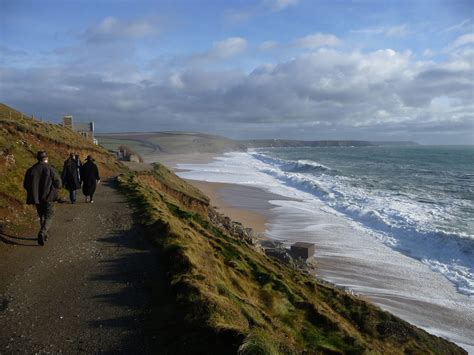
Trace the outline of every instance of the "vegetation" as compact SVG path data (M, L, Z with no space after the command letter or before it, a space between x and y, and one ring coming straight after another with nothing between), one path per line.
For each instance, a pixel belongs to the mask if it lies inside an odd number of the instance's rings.
M50 164L61 172L64 161L71 151L81 155L83 160L89 154L93 155L101 171L104 176L115 174L124 169L113 156L108 153L102 148L95 145L77 133L56 124L45 123L28 117L20 112L1 103L0 105L0 232L13 232L24 229L26 224L30 224L31 219L34 214L32 209L24 205L26 194L22 186L25 171L36 162L36 152L43 149L48 152Z
M435 337L364 301L325 284L319 282L299 271L267 257L252 246L213 225L207 217L208 201L199 192L161 165L157 165L152 173L143 173L121 176L119 180L121 187L126 191L151 239L159 246L169 279L170 288L177 304L177 308L183 311L183 329L193 329L185 334L177 332L179 347L173 351L200 353L281 354L306 353L393 354L416 353L439 354L464 353L460 348L440 338Z

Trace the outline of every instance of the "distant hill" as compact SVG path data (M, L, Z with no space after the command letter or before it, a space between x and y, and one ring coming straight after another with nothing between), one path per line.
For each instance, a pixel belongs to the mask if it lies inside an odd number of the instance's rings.
M178 154L201 153L214 153L218 154L230 151L240 151L245 150L244 146L238 142L224 137L194 132L181 132L170 131L166 132L134 133L119 133L101 134L96 136L103 147L110 150L117 150L118 146L123 145L129 146L140 154L145 157L154 154Z
M111 154L104 149L95 145L77 133L56 124L45 123L31 118L9 106L0 103L0 233L13 228L18 229L29 223L34 216L33 209L25 206L26 193L22 186L25 171L36 162L36 152L40 150L47 150L51 164L61 173L64 161L72 151L80 155L83 160L89 154L94 156L103 176L109 175L123 169Z
M374 141L372 143L378 146L415 146L419 145L419 143L411 141Z
M348 140L318 140L314 141L304 140L269 139L268 139L258 139L254 140L243 140L238 142L248 148L278 147L356 147L379 146L404 146L417 145L417 143L408 141L370 141Z

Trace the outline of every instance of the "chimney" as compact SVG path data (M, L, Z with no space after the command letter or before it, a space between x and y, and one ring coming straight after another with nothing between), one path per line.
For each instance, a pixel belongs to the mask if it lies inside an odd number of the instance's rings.
M73 128L73 116L64 116L63 119L63 123L64 127L68 128L72 130Z

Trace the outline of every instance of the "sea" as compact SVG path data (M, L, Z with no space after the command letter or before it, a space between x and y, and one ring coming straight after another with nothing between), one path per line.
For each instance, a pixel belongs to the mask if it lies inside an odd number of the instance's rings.
M207 164L179 164L181 177L205 181L232 183L258 187L283 198L270 201L273 215L266 227L268 236L289 245L295 241L313 242L317 245L316 260L320 262L320 276L353 292L366 296L382 307L433 333L452 340L465 347L471 354L474 349L474 146L433 146L412 145L406 146L262 148L241 152L226 153Z

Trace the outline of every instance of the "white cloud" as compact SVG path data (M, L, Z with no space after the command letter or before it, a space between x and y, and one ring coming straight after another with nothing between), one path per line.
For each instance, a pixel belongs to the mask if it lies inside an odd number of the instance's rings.
M390 27L385 30L385 33L387 37L404 37L411 33L410 32L408 25L404 24L402 25Z
M447 28L440 32L452 32L465 31L467 27L471 27L473 26L469 24L472 22L468 19L466 19L461 22Z
M174 58L168 65L181 68L185 68L188 66L195 66L204 67L212 63L214 63L227 60L240 55L245 52L248 46L247 40L241 37L230 37L220 41L213 42L211 46L207 50L189 55ZM162 63L161 65L167 65Z
M299 0L264 0L264 5L265 5L270 8L274 11L280 11L288 7L297 5L299 2Z
M158 19L154 18L132 20L134 21L121 20L115 17L106 17L98 24L89 28L84 35L87 42L98 42L125 39L133 39L157 35L160 33Z
M474 33L467 33L469 34L465 34L458 37L448 48L450 50L470 44L474 44Z
M278 47L278 42L276 41L264 41L266 42L262 42L258 47L258 49L262 51L266 51L274 49Z
M383 35L387 37L404 37L411 33L409 26L405 24L393 26L388 27L384 26L378 27L374 27L356 30L350 30L351 33L359 34L371 36L378 35Z
M423 55L426 57L431 57L435 55L434 51L433 50L428 48L427 50L426 48L423 52Z
M231 57L241 53L247 48L247 42L244 38L238 37L232 37L224 40L213 43L212 47L207 54L210 58L223 59Z
M336 36L331 34L316 33L294 40L293 45L300 48L310 49L314 49L322 47L333 47L341 45L342 41Z
M247 8L231 9L227 9L225 16L228 21L232 23L238 23L249 20L253 17L257 17L273 12L277 12L282 11L290 7L298 4L301 0L263 0L255 6L245 7Z

